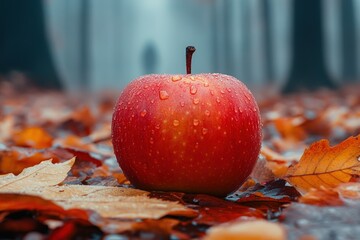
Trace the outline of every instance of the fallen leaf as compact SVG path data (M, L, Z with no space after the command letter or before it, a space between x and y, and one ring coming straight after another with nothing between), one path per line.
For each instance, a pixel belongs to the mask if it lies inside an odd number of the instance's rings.
M101 239L103 235L103 234L99 228L93 225L87 221L82 221L77 219L75 220L71 220L66 222L61 226L54 230L47 239L51 240L66 239L78 239L80 235L82 239Z
M241 239L252 240L283 240L287 239L285 229L282 225L278 223L274 223L263 220L256 220L252 221L241 221L228 223L212 227L208 230L204 240L224 240L222 239L231 240Z
M238 191L228 196L227 200L233 201L240 204L262 210L266 212L269 210L278 210L282 206L293 201L296 201L300 194L294 188L290 186L286 186L286 182L283 180L274 180L264 185L258 184L249 188L245 191Z
M38 149L50 147L52 144L53 139L43 128L37 127L28 127L24 129L15 134L13 140L16 145L19 146L38 148Z
M305 131L301 126L305 121L306 120L302 117L284 117L282 118L274 119L273 122L280 135L285 139L291 141L295 141L295 142L304 140L307 136L307 135Z
M300 161L295 165L290 167L286 175L286 180L297 188L300 192L304 193L308 191L312 188L319 189L322 187L332 188L338 186L339 184L348 182L355 176L360 176L360 141L359 136L355 137L351 137L334 147L330 147L328 140L322 140L312 144L308 149L306 149Z
M138 222L133 223L129 230L121 233L122 235L126 235L129 239L137 238L141 238L142 236L146 236L146 238L151 239L188 239L187 235L178 231L174 229L181 221L174 219L165 218L158 220L148 219Z
M250 207L244 206L228 201L211 196L207 195L199 194L195 195L191 194L185 194L181 199L186 203L195 206L194 208L198 210L199 214L196 218L192 220L193 224L202 224L211 225L228 222L241 217L255 218L264 218L264 214L260 211L256 209Z
M283 177L286 173L288 169L291 164L298 160L296 156L286 157L274 151L268 147L264 145L261 149L261 155L265 158L266 162L265 167L268 169L270 169L274 176L279 177L277 178Z
M22 173L17 176L12 174L0 175L0 193L12 193L25 194L39 196L52 201L65 209L87 209L95 211L102 217L135 219L138 218L152 218L157 219L167 215L171 215L191 217L195 217L198 213L191 209L185 207L176 202L165 201L148 197L148 192L130 188L114 187L77 185L68 185L58 186L66 177L74 162L74 158L66 162L57 164L52 164L50 160L41 162L39 165L25 169Z
M11 138L12 134L14 130L15 123L15 119L14 116L10 115L9 115L2 118L0 118L0 142L4 142Z
M57 185L58 183L62 182L67 175L75 161L75 158L70 160L63 163L53 164L51 160L43 161L39 164L25 169L20 174L16 176L13 174L0 175L0 192L4 193L7 192L17 193L26 192L32 189L36 188L40 188Z
M314 205L319 206L340 206L344 204L343 200L340 197L339 193L336 189L332 188L328 188L322 187L319 189L311 189L304 195L300 197L299 202L302 203Z
M58 218L74 218L86 220L88 219L88 214L86 211L78 209L73 209L65 210L51 201L41 198L42 197L28 195L20 194L0 193L0 212L24 211L37 211L38 214L46 215L50 216L54 216Z

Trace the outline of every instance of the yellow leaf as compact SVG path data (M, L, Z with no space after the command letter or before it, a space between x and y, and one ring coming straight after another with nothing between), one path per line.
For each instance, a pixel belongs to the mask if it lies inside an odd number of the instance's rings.
M102 217L135 219L136 218L152 218L157 219L167 215L190 216L196 216L196 212L176 202L165 201L148 197L148 192L140 190L118 187L92 186L80 185L65 185L61 186L57 185L66 178L67 174L74 162L74 158L66 162L52 165L51 161L45 161L35 166L25 169L22 173L17 176L12 174L0 175L0 193L12 193L34 195L52 201L65 209L71 209L75 208L88 209L98 212Z
M308 191L312 188L319 189L323 187L330 188L338 186L339 184L348 182L355 176L360 176L360 141L359 136L355 137L351 137L334 147L330 147L328 140L321 140L313 144L307 149L305 151L299 162L295 165L289 168L285 177L287 181L296 187L298 191L304 193Z

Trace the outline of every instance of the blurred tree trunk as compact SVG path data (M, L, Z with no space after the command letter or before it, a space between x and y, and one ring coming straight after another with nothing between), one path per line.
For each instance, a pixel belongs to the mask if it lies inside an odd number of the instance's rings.
M79 48L80 54L80 78L79 82L81 87L81 89L87 89L89 85L89 41L90 37L89 35L89 31L90 15L89 17L90 9L90 3L92 3L88 0L82 0L81 4L80 13L80 26L81 34L79 35L80 39L80 50Z
M51 55L46 35L45 26L43 4L42 0L29 0L25 1L19 0L0 0L0 30L1 34L0 43L0 74L7 74L13 71L18 71L26 74L31 79L33 83L41 87L50 88L61 88L61 84L55 69Z
M267 0L262 0L261 7L262 7L262 11L264 22L265 47L266 69L265 75L269 83L273 83L274 81L274 71L272 42L272 23L270 13L270 9L271 1Z
M322 0L293 0L294 7L293 20L293 31L292 36L293 58L290 73L287 81L283 89L284 94L303 90L315 90L323 87L328 88L334 88L335 86L326 69L325 62L323 34L322 7Z
M356 38L355 33L356 29L355 22L355 13L353 0L340 0L341 12L341 28L342 34L341 32L342 40L342 77L345 82L350 82L356 79L356 49Z

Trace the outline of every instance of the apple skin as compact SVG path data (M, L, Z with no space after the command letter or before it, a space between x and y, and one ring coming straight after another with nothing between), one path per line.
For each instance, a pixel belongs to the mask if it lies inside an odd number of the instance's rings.
M250 174L257 160L261 145L261 124L259 111L256 101L251 93L242 82L231 76L220 74L204 74L188 75L149 75L143 76L131 82L122 92L115 107L112 120L112 140L114 151L120 166L128 179L135 187L146 190L173 191L210 194L217 196L224 196L238 189Z

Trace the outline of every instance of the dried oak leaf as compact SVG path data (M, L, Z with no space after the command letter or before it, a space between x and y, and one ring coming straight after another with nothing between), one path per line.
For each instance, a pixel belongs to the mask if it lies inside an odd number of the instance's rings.
M74 185L68 185L58 186L66 177L74 162L74 158L66 162L52 165L51 161L44 161L37 165L26 169L20 174L16 176L12 174L0 175L0 193L12 193L34 195L52 201L65 209L87 209L95 211L102 217L135 219L136 218L152 218L156 219L168 215L195 217L198 213L191 209L187 208L176 202L165 201L148 197L148 192L140 190L127 188L98 186Z
M287 181L296 187L298 191L304 193L308 191L312 188L319 189L322 187L326 187L330 188L338 186L339 184L351 181L354 176L360 176L360 135L356 137L351 137L339 144L330 148L328 140L321 140L312 144L304 153L299 162L295 165L289 168L285 177Z

